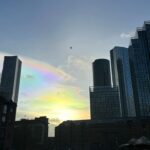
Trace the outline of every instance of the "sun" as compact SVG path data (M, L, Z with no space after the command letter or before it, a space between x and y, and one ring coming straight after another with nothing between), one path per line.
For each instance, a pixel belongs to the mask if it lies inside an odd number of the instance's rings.
M71 120L73 120L71 119L75 117L75 113L71 110L66 109L64 110L60 110L58 117L61 121Z

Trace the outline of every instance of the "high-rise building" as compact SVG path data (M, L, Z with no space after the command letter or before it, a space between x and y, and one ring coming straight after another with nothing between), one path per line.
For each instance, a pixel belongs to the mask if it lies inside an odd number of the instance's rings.
M111 61L112 75L113 85L114 87L118 87L119 95L119 97L121 108L122 117L132 117L136 116L135 110L135 106L134 101L133 92L131 78L130 68L129 61L128 49L123 47L115 47L110 51Z
M119 99L118 89L117 87L105 86L101 86L97 87L90 87L90 102L91 118L92 120L107 119L112 119L116 118L121 117L121 113Z
M21 61L16 57L18 56L5 56L3 67L1 82L1 87L0 91L2 96L6 98L5 99L9 101L11 100L16 103L17 103L18 97L19 85L20 81L21 67Z
M150 116L150 22L145 22L143 27L137 29L136 35L135 37L131 39L131 43L129 47L129 59L131 71L132 84L134 97L136 111L136 115L139 116Z
M1 82L0 95L0 150L11 150L12 148L13 130L16 113L17 102L18 98L18 94L20 77L21 67L21 61L16 57L18 56L10 56L12 57L6 56L4 60Z
M94 61L93 64L93 78L94 86L111 86L111 82L110 71L110 65L109 60L105 59L98 59Z
M119 97L118 92L118 88L116 87L112 87L111 84L110 69L109 60L105 59L97 59L99 60L95 60L93 64L93 82L94 86L89 88L90 96L90 101L91 119L94 120L105 119L116 118L121 116L120 110Z

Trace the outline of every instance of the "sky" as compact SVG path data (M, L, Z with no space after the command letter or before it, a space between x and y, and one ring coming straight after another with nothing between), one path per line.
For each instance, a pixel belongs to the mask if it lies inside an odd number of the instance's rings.
M109 51L115 46L123 46L128 47L131 38L135 33L137 27L141 27L146 20L150 20L150 1L148 0L27 0L23 1L19 0L0 0L0 66L2 69L3 56L8 55L18 55L22 62L22 67L20 88L16 119L18 120L22 118L30 119L41 116L46 116L49 118L50 126L50 135L54 135L54 126L65 120L90 119L89 96L89 86L93 86L92 79L92 63L95 59L102 58L109 58Z

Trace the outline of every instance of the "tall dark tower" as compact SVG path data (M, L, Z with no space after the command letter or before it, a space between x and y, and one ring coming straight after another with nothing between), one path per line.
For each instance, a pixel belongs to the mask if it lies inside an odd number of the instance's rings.
M21 67L21 62L18 58L17 56L5 56L3 67L1 82L1 88L0 93L1 91L1 96L3 96L6 100L10 101L11 100L16 103L17 103L18 99L19 85L20 81Z
M110 71L110 65L109 60L105 59L98 59L94 61L93 64L93 80L95 88L97 86L111 86L111 82Z
M13 131L16 113L17 102L18 98L19 86L21 70L21 62L18 58L17 56L6 56L4 60L2 75L0 89L0 130L0 150L10 150L12 149Z

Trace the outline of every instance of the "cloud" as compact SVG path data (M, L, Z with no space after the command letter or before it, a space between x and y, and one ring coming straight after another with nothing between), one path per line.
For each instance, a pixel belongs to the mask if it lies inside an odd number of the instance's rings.
M57 125L64 120L85 119L89 118L89 108L88 104L87 97L84 93L84 91L87 87L86 85L88 81L87 77L88 77L87 72L90 72L91 62L90 58L82 56L77 56L69 55L66 61L65 65L58 67L47 63L23 56L18 56L22 62L21 81L20 83L19 96L16 119L19 120L22 118L31 119L42 116L46 116L50 119L50 123ZM0 68L2 68L3 61L3 57L7 55L11 57L11 54L3 53L0 52ZM49 134L53 135L53 131ZM86 86L86 88L83 87ZM82 79L82 84L81 82Z
M82 71L86 72L85 71L89 70L90 66L91 65L89 65L91 60L90 59L90 58L83 56L75 56L71 55L69 56L68 57L68 63L67 61L68 65L68 66L73 67L74 67L78 70Z
M49 121L50 125L51 124L57 125L61 123L61 120L58 118L50 118Z
M81 56L69 55L67 59L65 64L63 65L58 66L58 68L63 70L63 71L68 73L69 74L74 77L74 81L73 79L72 82L75 85L82 86L80 80L82 80L82 84L84 84L83 81L89 81L89 75L91 71L91 66L92 58L84 56ZM70 82L65 82L67 83L71 84L69 83L72 83L69 81Z
M69 71L73 70L77 71L81 70L79 71L85 72L89 71L91 62L93 60L89 57L83 56L79 56L69 55L67 58L67 60L65 64L63 65L58 66L58 68L67 71L65 70Z
M135 33L134 31L130 31L132 32L124 33L124 32L120 34L120 36L122 39L126 39L127 37L127 39L132 37L136 34Z
M93 58L91 57L75 55L68 55L67 59L66 60L65 64L58 66L58 69L60 69L69 74L73 77L74 77L74 80L65 81L64 84L68 85L66 86L78 87L79 91L79 95L81 95L87 99L87 100L89 99L88 90L88 86L92 85L91 84L92 74L92 68L91 64L93 60Z

